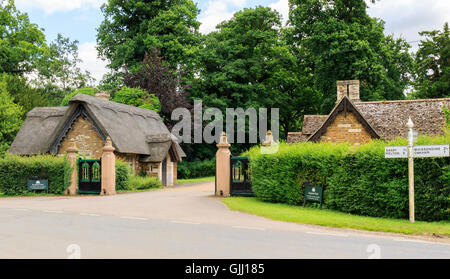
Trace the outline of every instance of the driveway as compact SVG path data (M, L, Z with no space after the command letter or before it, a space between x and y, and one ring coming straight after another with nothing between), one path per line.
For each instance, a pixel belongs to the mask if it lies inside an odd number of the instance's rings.
M277 221L230 210L221 202L221 198L214 197L214 182L195 185L185 185L145 192L120 194L112 196L36 197L0 198L0 258L66 258L71 244L81 247L82 257L95 258L273 258L366 258L380 250L381 257L396 258L450 258L450 246L447 240L438 240L419 237L410 237L394 234L375 233L352 230L328 228Z

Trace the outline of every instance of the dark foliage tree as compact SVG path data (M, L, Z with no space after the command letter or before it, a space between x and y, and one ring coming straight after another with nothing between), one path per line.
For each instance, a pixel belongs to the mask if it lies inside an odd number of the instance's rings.
M157 48L153 47L149 53L144 53L144 58L140 63L140 65L137 70L131 72L127 68L123 78L125 85L131 88L139 88L146 91L149 94L153 94L159 99L161 106L161 113L167 126L171 128L174 123L171 120L171 114L174 109L179 108L192 108L188 100L187 85L180 84L178 77L184 75L180 72L176 72L164 64Z

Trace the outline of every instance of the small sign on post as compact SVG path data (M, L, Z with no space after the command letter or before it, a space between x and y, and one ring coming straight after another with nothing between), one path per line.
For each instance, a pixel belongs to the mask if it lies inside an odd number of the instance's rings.
M415 223L415 217L414 210L415 212L414 201L414 158L444 157L450 157L449 151L450 153L449 145L421 145L413 146L413 143L417 141L417 137L418 133L412 129L414 125L410 117L407 124L408 132L408 146L385 146L385 158L408 158L408 170L409 192L409 218L411 223Z
M320 209L322 208L323 200L323 187L321 186L310 186L311 182L309 181L305 181L304 184L304 202L303 206L307 205L306 204L306 201L316 202L320 203Z
M27 182L27 186L28 190L46 190L46 191L48 195L48 179L42 179L35 178L31 179L28 179Z

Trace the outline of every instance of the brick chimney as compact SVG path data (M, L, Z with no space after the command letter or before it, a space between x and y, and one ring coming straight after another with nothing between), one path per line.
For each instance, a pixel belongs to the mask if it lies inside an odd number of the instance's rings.
M359 80L345 80L343 81L337 81L337 99L336 103L340 101L344 96L346 96L353 102L360 102L360 95L359 90L360 84Z
M103 91L99 91L94 93L94 97L106 100L109 100L110 96L111 95L107 92Z

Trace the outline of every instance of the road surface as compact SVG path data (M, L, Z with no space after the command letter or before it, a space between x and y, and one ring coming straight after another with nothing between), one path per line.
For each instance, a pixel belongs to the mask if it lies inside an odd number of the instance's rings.
M0 258L213 258L371 258L450 258L450 242L446 239L437 240L417 237L410 237L394 234L373 233L351 230L327 228L276 221L244 213L229 210L222 202L220 198L212 197L214 190L214 183L205 183L196 185L182 186L146 192L121 194L113 196L41 197L0 198Z

